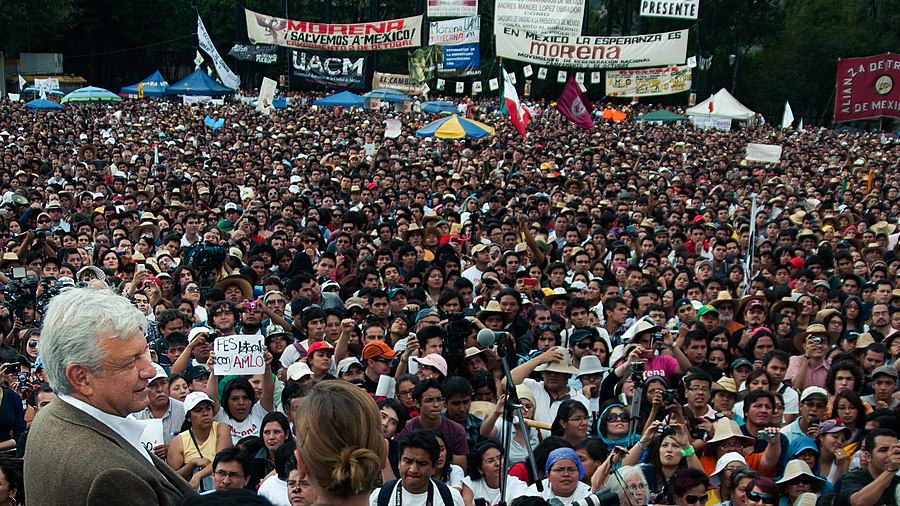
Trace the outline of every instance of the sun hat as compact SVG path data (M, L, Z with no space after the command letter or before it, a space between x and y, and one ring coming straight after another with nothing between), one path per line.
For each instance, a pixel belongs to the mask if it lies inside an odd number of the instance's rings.
M740 462L746 466L748 465L743 455L737 452L728 452L717 460L714 472L710 476L709 481L713 486L717 486L721 484L721 478L719 474L724 471L728 464L735 462Z
M814 484L818 489L825 484L825 480L812 472L807 462L800 459L794 459L787 462L784 472L781 478L775 482L776 484L781 485L785 484L801 476L807 476L814 479Z
M434 353L424 356L426 357L413 357L412 360L423 366L429 366L436 369L445 377L447 376L448 366L446 360L439 354Z

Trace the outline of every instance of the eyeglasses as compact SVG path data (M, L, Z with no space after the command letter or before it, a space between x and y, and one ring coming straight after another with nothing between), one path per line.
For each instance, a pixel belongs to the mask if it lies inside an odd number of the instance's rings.
M709 498L708 494L702 495L704 496L687 495L684 497L686 504L694 504L698 503L705 504Z
M242 473L232 472L227 472L220 470L214 472L214 475L218 478L223 479L228 478L234 480L238 480L243 479L244 475Z
M490 465L497 464L501 462L502 462L502 457L494 457L492 458L486 459L482 461L483 464Z
M704 387L696 386L694 387L688 388L689 391L696 393L707 393L711 392L709 387Z
M558 467L549 469L551 472L557 474L579 474L579 469L576 467L571 467L561 468Z
M826 403L822 402L812 402L806 401L802 404L804 404L808 407L816 409L825 409L826 407Z
M421 400L422 404L440 404L444 402L444 398L442 397L437 397L433 398L430 398Z
M410 389L411 390L398 391L397 394L398 397L407 397L412 396L412 390Z
M647 489L646 485L642 483L638 483L640 484L636 484L628 485L628 489L633 492L637 492L642 491Z
M567 422L579 423L587 420L587 418L579 415L568 419Z
M766 504L776 504L776 499L774 496L766 494L761 494L755 491L752 491L747 493L748 500L756 502L762 502Z
M48 220L44 219L45 220L38 220L37 223L40 224L48 224L52 221Z
M190 286L185 289L186 292L199 292L200 290L200 288L195 286Z
M607 416L607 422L616 422L620 421L622 422L626 422L630 421L630 416L626 413L613 413Z

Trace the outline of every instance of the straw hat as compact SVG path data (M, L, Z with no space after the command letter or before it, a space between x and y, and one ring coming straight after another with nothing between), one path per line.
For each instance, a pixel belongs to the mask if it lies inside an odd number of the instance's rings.
M727 418L721 418L715 422L714 427L715 436L706 443L715 443L727 440L733 438L738 438L746 448L755 445L755 439L744 435L736 422Z
M793 459L788 462L785 468L782 478L777 481L776 484L783 485L801 476L806 476L814 479L814 487L817 489L821 488L825 483L824 479L814 474L805 461L798 459Z
M838 333L827 331L825 326L816 322L815 324L810 324L805 331L797 334L793 337L793 342L795 349L802 353L805 351L805 341L808 336L817 336L826 337L828 340L828 345L831 346L835 344L839 336Z
M888 235L888 236L892 234L897 230L897 226L889 223L885 221L879 221L870 227L870 230L877 235L882 233Z
M570 357L567 350L563 350L564 358L560 360L542 364L538 366L533 370L536 372L553 372L571 375L577 375L580 371L571 365Z
M476 314L477 319L484 323L486 318L496 315L502 316L505 325L512 321L513 314L505 312L502 309L499 302L495 300L492 300L488 302L487 306Z
M796 301L792 297L788 296L790 297L785 297L776 302L770 307L769 312L769 318L774 320L774 316L778 314L781 310L787 307L793 307L798 315L803 309L803 305Z
M253 288L247 279L238 275L232 275L224 278L217 282L214 287L223 291L223 293L228 286L236 286L241 289L244 299L249 300L254 300L253 295Z
M155 242L158 238L160 233L160 228L153 222L142 219L142 221L139 226L134 229L132 233L132 240L137 241L141 236L148 235L152 236L152 237Z
M464 362L470 358L477 356L480 356L484 362L488 370L493 369L497 362L497 356L492 350L486 349L479 349L476 347L468 347L465 352Z
M721 391L737 395L737 385L734 379L728 376L724 376L713 383L711 389L713 393Z
M707 304L720 310L720 306L731 306L736 313L740 303L739 299L734 299L727 290L722 290L718 293L718 297Z

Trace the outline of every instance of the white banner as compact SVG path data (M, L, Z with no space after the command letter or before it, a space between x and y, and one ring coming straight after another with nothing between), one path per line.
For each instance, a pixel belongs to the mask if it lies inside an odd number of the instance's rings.
M478 14L478 0L428 0L427 7L427 14L429 18L474 16Z
M710 116L690 116L691 123L702 129L711 129L709 128L726 131L731 129L732 120L727 118L714 117Z
M544 67L540 67L538 71L538 73L537 77L542 80L546 79L548 71L548 69Z
M600 82L601 82L601 72L597 71L592 71L591 74L590 80L591 84L596 84Z
M383 73L375 71L373 76L372 89L393 89L408 94L416 95L424 93L423 85L415 83L411 80L409 75L399 74Z
M331 24L293 20L269 16L245 9L246 21L250 41L259 44L273 44L287 47L331 51L377 51L381 50L415 48L421 46L421 33L422 15L398 19L349 24Z
M224 61L215 47L199 15L197 19L198 25L198 44L199 48L208 54L212 60L217 73L221 82L226 86L233 89L238 89L240 86L240 77L233 72Z
M188 105L207 103L212 100L212 96L198 96L182 95L183 104Z
M522 69L524 77L528 78L532 76L533 74L533 70L531 65L527 65L522 68Z
M631 97L651 96L673 94L690 90L692 79L692 73L690 68L686 66L671 67L650 69L609 71L606 72L606 95L614 97L620 96Z
M271 110L276 91L277 82L264 76L260 89L256 110L265 114L268 114Z
M467 44L480 42L480 34L481 20L480 16L474 16L465 18L442 21L431 22L429 25L429 45L437 45L441 46Z
M247 374L252 375L264 373L266 367L264 354L266 349L263 336L256 333L256 335L234 335L218 337L214 340L215 363L215 375L225 376L234 374L241 375Z
M641 0L640 16L671 18L696 20L698 18L699 4L699 0Z
M688 40L688 30L629 36L578 36L539 34L497 24L495 28L497 55L503 57L535 64L582 69L611 68L627 68L681 64L685 62Z
M581 34L586 0L496 0L495 4L494 23L498 26L502 25L538 33L547 33L571 35L576 36Z
M779 163L782 153L782 145L772 145L753 143L748 143L746 150L746 155L745 159L748 161L752 161L768 163Z

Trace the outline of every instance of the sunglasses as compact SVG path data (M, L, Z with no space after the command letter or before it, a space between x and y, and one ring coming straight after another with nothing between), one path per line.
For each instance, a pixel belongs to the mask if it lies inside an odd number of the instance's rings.
M752 491L747 493L748 500L756 502L762 502L766 504L776 504L776 499L774 496L766 494L761 494L755 491Z
M579 342L574 345L580 349L587 349L591 348L593 343L584 341Z
M694 504L699 503L704 504L708 501L709 497L708 495L697 496L693 495L687 495L684 497L686 504Z
M613 413L607 416L607 422L617 422L619 421L626 422L630 421L630 415L626 413Z
M801 476L793 480L792 479L792 484L803 485L811 485L815 482L814 481L811 477L807 476Z
M552 323L542 323L537 326L537 329L541 331L547 330L554 331L554 333L557 329L557 325Z

